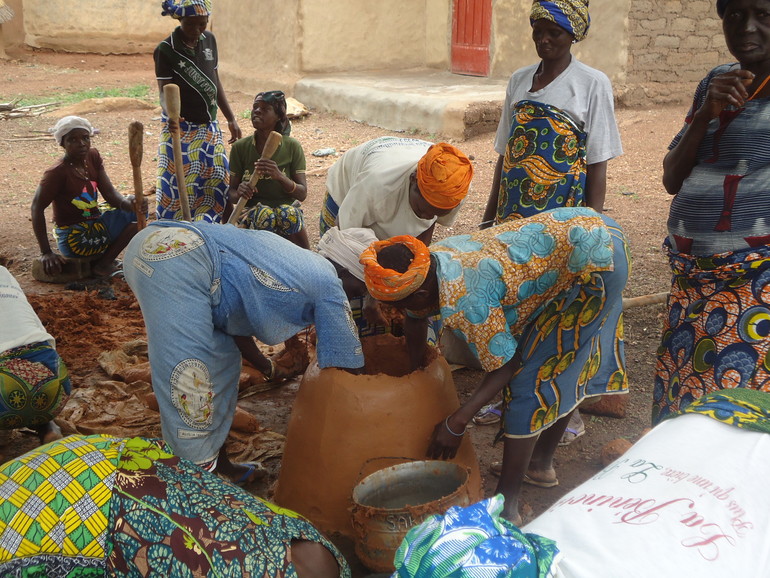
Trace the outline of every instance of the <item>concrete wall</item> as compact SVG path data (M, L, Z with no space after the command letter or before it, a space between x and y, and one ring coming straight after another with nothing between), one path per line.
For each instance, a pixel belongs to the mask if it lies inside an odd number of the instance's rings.
M58 49L74 52L123 53L138 53L151 51L173 28L170 18L160 16L160 2L137 1L123 2L115 0L33 0L23 0L25 43L34 47Z
M220 76L227 89L252 94L265 90L277 89L290 91L302 71L302 54L304 23L300 13L301 0L215 0L210 28L216 35L219 50Z
M297 79L309 73L418 68L449 69L453 0L269 0L215 0L211 26L219 42L221 75L228 88L249 93L274 87L290 91ZM620 101L628 105L688 101L696 83L714 65L732 59L726 51L713 0L591 0L592 25L587 39L573 47L573 55L608 74ZM7 47L24 42L32 46L80 52L113 53L149 53L176 25L169 17L160 17L160 1L78 0L75 10L72 0L7 0L18 15L2 27ZM532 0L493 0L491 76L503 80L515 69L536 61L528 18Z
M24 44L24 29L23 6L23 0L5 0L5 2L14 12L14 17L9 21L2 25L2 41L5 48L8 48Z

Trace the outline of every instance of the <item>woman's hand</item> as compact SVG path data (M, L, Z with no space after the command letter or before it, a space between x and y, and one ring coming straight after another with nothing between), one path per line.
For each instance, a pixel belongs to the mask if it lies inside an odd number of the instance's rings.
M255 164L255 171L274 180L279 181L285 176L280 169L275 161L271 159L260 159Z
M247 181L243 181L237 186L236 193L239 198L243 198L250 199L255 193L255 188L250 185ZM238 201L235 198L234 201Z
M231 144L242 137L242 132L235 118L231 119L233 120L228 121L228 128L231 135L230 139L228 141L229 144Z
M737 69L719 75L713 78L709 84L705 101L698 112L707 115L709 120L718 117L722 110L729 105L739 108L745 104L749 97L747 87L752 84L755 74L745 69Z
M123 197L123 200L120 207L118 207L121 211L136 213L135 195L128 195ZM148 202L146 197L142 195L142 200L141 209L142 213L146 215L148 210Z
M426 455L432 459L450 459L454 458L462 441L466 428L466 424L457 424L454 415L450 415L446 419L439 422L434 428Z
M171 133L180 131L180 122L184 122L184 118L180 116L178 120L169 118L167 121L168 129Z
M63 257L51 251L50 251L41 255L40 259L43 265L45 272L48 276L61 273L63 267L66 261Z
M362 313L368 324L373 325L378 325L387 326L389 323L383 314L381 309L380 302L373 298L367 293L363 300Z

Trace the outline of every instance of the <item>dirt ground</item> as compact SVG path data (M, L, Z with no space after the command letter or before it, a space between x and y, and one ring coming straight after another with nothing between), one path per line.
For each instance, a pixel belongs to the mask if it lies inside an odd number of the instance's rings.
M0 264L6 265L21 283L50 332L57 338L59 349L70 368L75 387L83 388L108 379L96 360L100 353L145 336L141 315L129 289L122 280L77 291L33 281L30 266L39 253L30 224L30 201L41 174L61 156L61 149L51 139L45 140L40 133L52 126L62 111L47 115L0 121L0 200ZM634 267L625 294L629 298L668 290L667 266L661 249L669 200L661 185L661 162L667 144L678 128L686 111L681 107L616 110L626 154L610 163L605 211L623 226L630 239ZM557 470L561 485L550 490L526 487L522 496L527 505L525 519L540 513L563 494L601 469L600 452L607 442L621 437L634 442L649 422L655 353L664 305L651 305L626 310L626 352L630 383L626 418L618 419L586 415L587 434L568 447L559 448ZM84 90L91 87L125 87L141 84L150 85L152 105L158 101L151 56L107 56L60 54L42 51L11 52L12 60L0 62L0 103L22 96L43 96ZM336 115L313 111L310 116L294 122L292 135L302 141L308 161L309 195L304 207L312 242L318 239L317 223L326 172L336 156L314 157L313 151L332 147L339 153L374 137L395 133L348 120ZM80 111L100 130L93 143L105 159L106 170L119 191L132 194L132 175L127 146L127 126L134 119L145 123L145 144L142 171L145 190L154 184L156 143L159 132L159 108L133 109L104 112ZM481 220L495 164L492 132L456 144L474 160L475 174L472 190L457 223L450 229L437 229L437 238L473 231ZM263 427L284 434L298 382L271 391L248 395L244 402ZM489 463L500 458L502 447L490 445L497 427L475 427L470 431L480 462L488 495L494 490L496 478L487 474ZM468 396L482 376L477 370L459 369L453 373L460 398ZM227 93L245 135L250 129L247 112L253 95ZM270 476L255 492L267 493L279 467L279 459L267 460ZM23 442L0 450L8 458L32 442L25 437ZM408 135L435 141L437 136L412 131Z

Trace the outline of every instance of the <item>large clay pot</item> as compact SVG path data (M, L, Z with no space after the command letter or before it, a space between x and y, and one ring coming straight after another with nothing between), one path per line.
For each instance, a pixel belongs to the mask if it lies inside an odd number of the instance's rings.
M408 374L408 356L403 338L381 335L364 340L368 375L356 375L337 369L321 369L313 362L304 375L290 417L282 463L274 498L279 505L299 512L325 533L354 537L351 521L352 490L364 476L379 468L393 465L393 460L377 463L379 458L400 457L415 460L423 460L434 426L460 405L449 366L444 359L433 350L425 368ZM454 461L469 468L468 493L473 502L483 498L478 462L470 438L466 435Z

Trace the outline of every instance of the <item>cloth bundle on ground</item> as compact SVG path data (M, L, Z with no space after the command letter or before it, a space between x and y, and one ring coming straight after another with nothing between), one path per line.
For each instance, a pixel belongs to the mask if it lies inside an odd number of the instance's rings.
M0 514L0 576L45 576L53 578L80 576L296 576L291 549L293 540L321 543L335 556L342 576L351 575L343 557L308 521L293 512L274 506L174 455L162 441L139 438L126 439L95 435L71 436L39 448L0 467L0 493L4 498Z
M717 392L700 398L682 412L664 421L634 445L626 454L589 480L559 500L545 513L527 525L523 529L555 540L564 557L559 567L563 578L593 578L597 576L651 577L696 576L700 578L721 578L725 576L762 577L770 575L770 543L766 540L770 529L770 496L766 490L766 481L770 475L770 461L762 457L770 454L770 394L740 388Z
M431 576L594 578L598 576L635 578L687 576L721 578L725 576L764 577L770 574L770 545L766 538L770 529L770 497L764 488L770 473L770 461L764 458L770 451L770 394L748 389L732 389L709 394L692 403L686 410L657 426L616 461L556 502L549 510L519 530L496 517L502 505L499 497L463 509L451 508L444 517L434 516L409 531L396 554L396 578Z
M547 578L552 576L560 555L558 549L552 540L533 534L525 534L510 522L500 516L503 506L503 495L498 495L468 507L451 507L444 516L433 516L407 533L395 556L395 571L393 578L427 577L436 578L483 578L528 577Z

